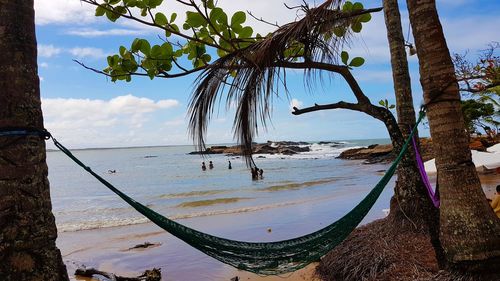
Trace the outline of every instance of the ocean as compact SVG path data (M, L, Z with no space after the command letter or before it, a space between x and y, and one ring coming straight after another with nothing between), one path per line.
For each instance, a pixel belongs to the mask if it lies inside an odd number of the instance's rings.
M325 144L313 143L308 144L311 151L289 156L283 155L254 155L258 167L264 170L263 179L253 180L244 160L239 157L220 155L209 155L204 158L199 155L189 155L194 146L172 146L74 150L73 153L96 172L131 197L169 218L176 219L212 217L225 214L264 212L272 216L273 212L292 206L296 209L308 210L319 204L332 220L337 219L356 205L377 182L388 165L384 164L363 165L361 161L335 159L345 149L377 143L388 143L388 140L351 140ZM47 156L53 209L59 233L142 224L148 221L71 160L59 151L48 151ZM394 183L390 183L376 205L367 217L366 221L383 216L383 208L387 210ZM202 161L214 163L214 169L201 170ZM228 169L228 161L232 161L232 169ZM298 218L295 214L290 219Z

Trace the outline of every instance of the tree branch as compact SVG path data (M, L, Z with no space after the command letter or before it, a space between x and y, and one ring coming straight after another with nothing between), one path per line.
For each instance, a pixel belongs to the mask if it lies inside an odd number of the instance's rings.
M343 102L345 101L340 101L340 102L329 104L321 105L315 104L314 106L301 109L294 107L294 111L291 113L294 115L300 115L306 113L323 110L336 109L346 109L364 112L363 107L358 104Z
M276 22L277 23L272 23L263 19L262 17L258 18L254 15L253 14L252 12L247 10L247 13L253 18L258 21L269 25L272 26L279 28L282 27Z
M94 72L111 78L117 77L121 77L126 75L139 76L145 76L149 77L149 75L145 73L131 72L130 72L126 74L116 75L112 75L103 71L90 67L81 62L77 60L73 59L74 63L75 62L86 69L87 69ZM200 71L208 67L205 65L200 67L189 70L187 70L181 73L170 74L166 72L160 72L160 74L156 75L156 77L161 78L174 78L186 76L193 73Z
M357 100L361 104L369 104L371 103L368 97L364 93L360 87L357 81L352 74L347 66L343 66L313 61L301 62L296 63L287 61L279 61L276 66L284 67L292 69L317 69L324 70L337 73L341 75L346 81L351 89Z

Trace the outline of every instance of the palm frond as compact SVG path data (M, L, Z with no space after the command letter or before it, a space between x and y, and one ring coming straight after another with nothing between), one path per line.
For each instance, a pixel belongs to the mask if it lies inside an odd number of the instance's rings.
M314 61L320 61L325 63L338 64L339 54L344 44L348 42L351 37L349 26L355 21L360 13L344 12L339 9L341 0L330 0L315 8L302 6L305 16L300 20L284 25L263 39L243 49L237 50L213 62L198 78L195 83L195 90L189 105L189 132L193 139L196 146L200 149L205 149L205 137L208 124L213 114L215 106L220 95L227 94L226 105L236 104L236 111L233 128L236 141L241 145L248 164L251 164L252 141L258 133L259 123L265 128L271 112L273 96L278 95L278 89L280 85L286 89L285 69L279 63L286 62L291 62L298 59L303 62ZM304 68L306 82L314 77L315 69ZM338 37L333 34L334 28L342 28L347 32L345 36ZM290 50L297 50L295 54L290 54ZM297 45L301 48L291 48Z

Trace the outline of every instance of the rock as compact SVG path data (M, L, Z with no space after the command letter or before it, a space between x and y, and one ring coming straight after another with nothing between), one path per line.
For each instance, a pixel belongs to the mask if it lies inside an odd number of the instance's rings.
M309 146L298 146L301 145L310 145L305 142L297 142L285 141L275 142L269 141L264 144L253 144L253 154L274 154L281 153L287 155L291 155L296 154L302 152L306 152L310 151ZM238 155L242 155L242 150L240 146L213 146L203 151L196 151L187 153L191 155L202 154L225 154L234 156Z
M268 145L283 146L289 146L306 145L310 145L310 143L301 141L297 142L291 141L269 141L268 139L267 143Z
M353 160L358 159L366 159L365 163L369 164L383 162L389 162L393 159L392 152L392 145L371 145L366 148L362 148L350 149L345 151L340 154L337 158L344 159L349 159Z

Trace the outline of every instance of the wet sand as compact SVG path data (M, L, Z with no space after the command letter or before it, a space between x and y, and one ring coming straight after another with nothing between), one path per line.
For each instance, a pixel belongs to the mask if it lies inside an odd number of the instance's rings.
M163 280L175 281L226 280L238 275L242 280L259 280L264 281L287 280L295 281L304 280L313 280L314 264L292 274L265 277L238 271L231 267L203 254L151 223L128 226L60 233L57 241L72 280L94 280L92 279L76 278L73 274L76 268L83 265L105 271L109 271L124 276L137 276L147 269L162 267ZM244 213L203 217L179 220L179 222L204 232L231 239L247 241L274 241L296 237L320 229L343 215L342 209L348 210L350 206L358 202L362 195L358 194L354 196L346 195L335 202L338 208L332 212L331 200L326 199L306 204L293 205L267 210ZM383 217L382 209L388 205L388 199L391 194L390 187L386 190L363 223ZM500 174L479 175L486 195L490 199L495 191L496 185L500 184ZM156 245L147 248L129 249L146 241ZM431 175L431 182L435 180Z

